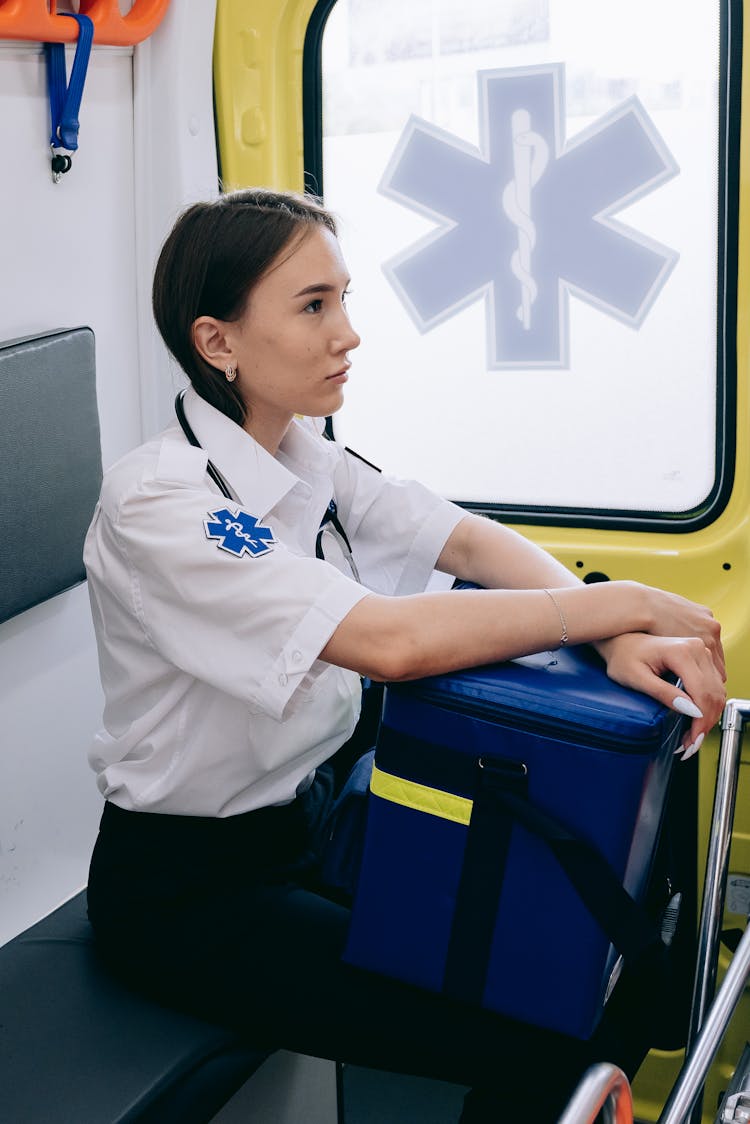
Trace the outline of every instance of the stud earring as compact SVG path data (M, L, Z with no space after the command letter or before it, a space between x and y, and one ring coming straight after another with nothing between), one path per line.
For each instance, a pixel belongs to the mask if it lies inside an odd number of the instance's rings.
M225 369L225 377L228 382L232 382L236 379L237 373L236 368L229 364Z

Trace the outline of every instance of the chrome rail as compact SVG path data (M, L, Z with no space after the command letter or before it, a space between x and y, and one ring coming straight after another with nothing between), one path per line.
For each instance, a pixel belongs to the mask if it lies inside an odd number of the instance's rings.
M750 700L731 699L727 702L722 719L722 738L718 764L711 833L707 863L697 957L697 966L687 1053L698 1034L707 1008L712 999L715 986L730 846L739 772L741 744L744 723L750 716Z
M627 1078L623 1071L611 1063L600 1063L589 1068L584 1075L558 1124L593 1124L601 1111L605 1124L633 1124L633 1111L631 1089Z
M750 1042L745 1048L721 1103L715 1124L741 1124L750 1120Z
M714 1000L731 839L739 776L741 743L744 724L750 717L750 700L731 699L726 704L722 718L722 732L699 931L696 969L686 1059L657 1124L700 1124L705 1080L744 988L750 977L750 923L746 929L733 956L721 986ZM611 1063L600 1063L586 1072L558 1124L593 1124L601 1110L605 1124L633 1124L632 1096L627 1076Z
M735 952L717 997L706 1016L715 988L733 821L739 774L741 743L744 723L750 716L750 700L732 699L727 702L722 719L722 732L699 932L696 970L690 1026L685 1062L657 1124L701 1124L703 1087L708 1072L741 994L750 969L750 937L747 929Z
M691 1112L700 1111L700 1097L705 1080L719 1046L750 975L750 925L745 931L733 956L724 979L686 1062L659 1119L658 1124L679 1124L692 1119Z

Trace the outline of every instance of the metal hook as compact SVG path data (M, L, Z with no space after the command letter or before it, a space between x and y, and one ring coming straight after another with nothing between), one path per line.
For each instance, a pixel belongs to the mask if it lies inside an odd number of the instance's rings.
M52 178L54 183L58 183L62 175L68 172L72 166L72 160L70 154L58 151L53 148L52 151L51 164Z

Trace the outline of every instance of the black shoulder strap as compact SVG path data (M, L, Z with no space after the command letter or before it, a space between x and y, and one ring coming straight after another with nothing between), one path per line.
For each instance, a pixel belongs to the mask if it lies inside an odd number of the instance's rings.
M343 446L345 452L357 459L378 473L382 473L382 469L348 446ZM336 442L330 424L331 418L327 418L323 435L328 441Z
M450 939L443 986L446 993L463 1000L481 1001L504 872L503 867L512 825L516 822L547 844L592 915L628 964L650 955L661 945L659 931L643 908L627 893L609 863L590 843L574 835L554 817L532 805L528 799L524 773L519 775L508 769L508 762L483 760L477 771L477 780L452 932Z
M382 473L382 469L377 466L358 453L354 450L347 446L343 446L346 452L360 461L378 473Z

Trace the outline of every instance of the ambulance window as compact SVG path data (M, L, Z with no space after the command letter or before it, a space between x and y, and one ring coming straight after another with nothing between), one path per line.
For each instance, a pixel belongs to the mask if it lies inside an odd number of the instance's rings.
M343 249L352 277L349 311L363 342L355 355L344 407L332 421L336 437L395 474L418 478L450 499L518 521L690 529L713 520L726 502L733 469L734 306L739 96L739 48L733 0L711 0L687 7L683 0L626 0L606 5L594 0L321 0L306 48L306 85L320 98L317 131L307 101L305 161L309 184L338 216Z

